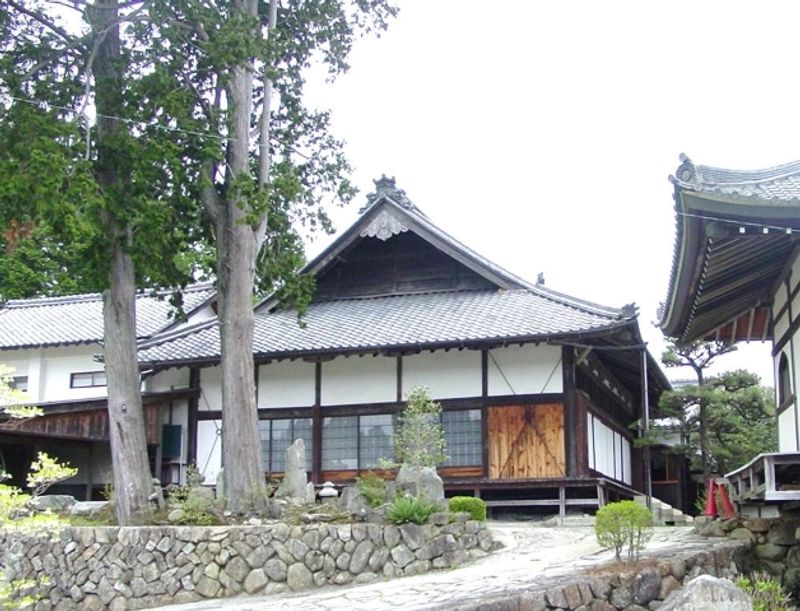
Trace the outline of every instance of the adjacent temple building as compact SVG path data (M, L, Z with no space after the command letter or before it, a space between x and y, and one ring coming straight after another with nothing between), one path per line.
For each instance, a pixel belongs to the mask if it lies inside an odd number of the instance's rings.
M775 515L780 502L800 500L800 414L798 410L797 391L800 380L800 244L800 162L757 171L736 171L696 165L682 154L681 164L673 177L677 231L674 260L668 295L661 314L660 327L666 335L684 341L715 339L727 341L772 341L777 395L777 415L780 453L760 456L728 476L745 511L765 515Z
M297 312L268 297L256 306L254 358L263 465L266 477L281 477L286 447L295 439L304 438L311 480L345 482L392 456L395 419L412 387L425 386L442 406L448 461L439 468L447 491L480 495L492 505L544 506L564 513L568 507L597 508L610 499L630 497L644 490L645 472L642 456L633 442L645 405L657 406L659 394L670 386L644 346L634 307L612 308L577 299L521 279L475 253L440 229L388 178L379 179L358 220L302 271L316 276L316 295L299 325ZM109 479L103 413L92 408L102 403L102 365L89 363L101 334L80 333L68 340L60 335L59 323L38 329L43 307L54 321L79 302L88 321L97 319L100 304L94 297L10 302L0 309L0 361L16 366L19 377L26 377L31 398L45 409L45 415L18 428L0 428L0 449L8 457L10 447L47 448L57 454L63 446L75 466L92 465L81 484L87 496ZM221 393L219 333L211 296L204 286L188 304L189 323L170 326L165 308L158 323L142 328L139 356L145 401L151 411L149 438L154 471L166 482L179 481L187 465L196 464L211 485L221 467ZM666 467L653 484L655 494L681 506L681 476ZM65 400L76 387L98 390L73 401ZM141 298L139 308L156 298ZM659 455L662 465L674 459Z

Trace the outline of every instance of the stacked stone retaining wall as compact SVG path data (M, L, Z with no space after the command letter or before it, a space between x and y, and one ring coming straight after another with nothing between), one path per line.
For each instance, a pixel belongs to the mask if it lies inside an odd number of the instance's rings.
M716 520L700 525L700 531L708 537L725 536L748 543L751 549L749 554L743 556L741 568L743 572L763 571L777 578L791 589L800 583L800 516L795 513L787 513L781 517L773 519L757 518L743 519L737 518L725 521Z
M60 610L135 609L243 594L262 594L333 584L363 583L396 576L421 574L433 569L453 567L487 554L494 542L483 522L467 521L441 525L316 524L292 527L282 524L258 526L197 527L185 526L159 527L71 527L52 534L9 532L0 533L0 564L6 568L6 578L39 582L37 611Z
M749 547L740 541L714 539L684 545L682 550L668 549L658 552L646 552L640 560L628 566L615 563L605 563L593 568L577 569L570 574L549 576L546 580L538 580L533 574L529 583L506 591L500 594L483 597L479 600L460 598L456 592L451 601L432 607L440 611L541 611L563 609L578 611L640 611L655 610L667 605L689 581L700 575L705 575L733 579L740 574L739 566Z

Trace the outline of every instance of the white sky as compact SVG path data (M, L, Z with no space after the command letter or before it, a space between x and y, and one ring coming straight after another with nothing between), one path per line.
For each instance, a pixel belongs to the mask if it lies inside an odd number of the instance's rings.
M636 301L640 308L642 332L657 357L664 346L660 332L651 324L667 290L674 236L672 188L666 177L678 167L678 153L685 152L698 164L754 170L800 158L800 131L797 26L800 21L800 3L713 1L597 1L549 2L446 0L400 0L401 13L382 37L359 40L351 57L351 71L331 85L313 84L309 91L316 105L332 108L334 133L345 139L361 194L355 204L334 214L338 229L347 228L381 173L391 176L435 223L485 256L531 281L544 271L547 286L613 307ZM757 344L721 361L722 369L748 367L773 384L768 345ZM328 242L323 239L311 246L311 255ZM670 378L687 377L685 372L669 371Z

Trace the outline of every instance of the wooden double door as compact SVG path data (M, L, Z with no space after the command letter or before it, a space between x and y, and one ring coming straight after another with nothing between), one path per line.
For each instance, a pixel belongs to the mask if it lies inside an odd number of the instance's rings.
M562 404L541 404L537 405L496 406L488 408L489 479L523 479L565 477L566 473L565 465L564 414Z

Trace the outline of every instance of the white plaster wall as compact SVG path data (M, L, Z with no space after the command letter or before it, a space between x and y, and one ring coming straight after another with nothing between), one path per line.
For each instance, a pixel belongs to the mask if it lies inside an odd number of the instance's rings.
M301 407L314 405L315 396L315 364L300 360L287 360L259 365L258 372L257 404L259 408L290 407Z
M775 320L776 315L786 302L787 298L786 290L785 286L782 282L778 287L773 298L772 306L772 310L773 320ZM788 314L784 313L784 317Z
M222 440L217 431L221 426L221 421L204 421L198 421L197 432L197 466L204 478L204 483L209 484L215 484L217 476L221 467L222 447Z
M188 388L189 384L189 368L173 368L162 371L148 378L145 382L146 390L150 392L159 392L168 391L172 389L181 389Z
M322 364L322 380L321 393L322 405L333 405L385 402L397 401L397 363L396 358L380 356L366 356L364 357L339 357Z
M522 346L512 346L490 351L490 357L488 363L488 390L491 395L558 393L563 392L563 379L561 359L562 349L557 346L527 344Z
M41 362L41 349L34 350L14 350L4 351L0 356L0 363L12 369L11 376L28 376L28 391L25 399L30 402L41 401L39 390Z
M213 411L222 409L221 378L221 371L219 366L204 368L200 369L200 384L201 394L198 409L201 411Z
M798 451L795 432L796 422L795 410L791 408L781 413L778 417L778 430L779 452L789 452Z
M781 339L788 329L790 324L788 315L784 315L782 318L774 323L774 340L777 341Z
M76 388L70 388L71 373L104 371L104 364L94 361L94 355L102 352L101 347L96 345L80 346L51 347L44 350L42 356L40 392L39 401L60 401L89 398L105 397L107 393L106 387Z
M481 352L473 350L440 350L432 353L427 352L403 358L403 373L402 388L404 399L414 386L426 386L430 389L431 397L435 399L481 396Z

